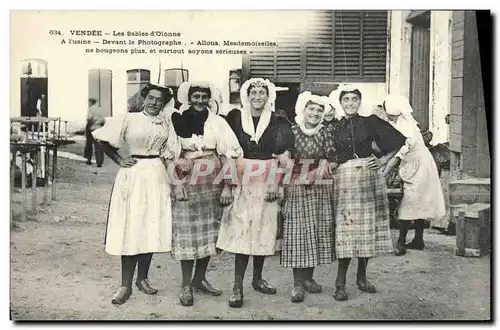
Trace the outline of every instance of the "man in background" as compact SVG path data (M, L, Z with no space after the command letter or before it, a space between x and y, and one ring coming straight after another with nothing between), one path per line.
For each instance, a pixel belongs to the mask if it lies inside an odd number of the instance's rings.
M97 100L93 98L88 98L89 105L87 119L86 130L85 128L86 136L86 143L84 153L88 165L92 164L93 149L95 148L95 156L97 167L102 167L104 159L104 152L100 147L97 141L92 136L91 132L103 126L105 122L105 116L103 112L103 109L97 106Z
M36 107L37 111L37 117L43 117L41 116L47 117L47 105L46 94L41 94L40 98L37 101Z

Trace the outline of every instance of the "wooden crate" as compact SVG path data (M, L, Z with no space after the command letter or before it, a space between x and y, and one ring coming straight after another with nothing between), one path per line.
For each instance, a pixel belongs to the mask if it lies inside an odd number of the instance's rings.
M486 255L490 252L490 204L476 203L468 206L460 210L456 225L456 242L455 253L457 256L472 257L480 257Z

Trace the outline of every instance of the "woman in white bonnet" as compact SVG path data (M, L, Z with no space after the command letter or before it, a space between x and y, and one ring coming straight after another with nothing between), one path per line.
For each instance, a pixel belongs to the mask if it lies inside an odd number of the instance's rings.
M253 181L247 182L242 182L232 186L225 186L225 191L231 194L233 201L225 210L222 218L217 247L229 252L235 253L235 274L233 292L229 300L229 306L237 308L242 306L244 298L243 287L243 281L250 255L253 260L253 274L252 285L253 289L264 294L276 294L276 288L263 279L262 275L265 258L275 254L278 225L278 214L280 210L279 195L281 182L277 180L270 183L265 179L272 167L279 163L287 163L290 150L293 148L294 138L290 123L283 111L275 111L274 104L276 97L276 90L274 84L267 80L259 78L252 78L245 82L240 91L241 100L243 105L242 109L232 109L225 118L236 135L243 150L243 158L237 162L237 168L244 172L248 165L262 168L264 173Z
M367 278L368 259L379 255L393 252L393 247L389 224L389 204L384 169L390 160L405 143L405 137L387 122L374 115L365 117L358 114L362 100L362 94L358 88L351 86L343 86L339 91L338 100L345 114L335 130L334 139L336 154L336 161L339 165L334 173L335 229L335 244L336 256L339 261L334 298L339 301L347 300L348 296L345 289L347 271L352 258L358 258L358 267L356 277L356 283L360 291L370 293L376 292L376 288ZM374 156L372 147L374 141L383 154L380 158Z
M400 162L399 173L404 185L404 194L398 210L400 234L395 249L396 255L405 255L406 248L422 250L425 245L423 240L424 224L425 219L437 219L443 217L446 213L443 193L436 164L424 141L417 122L412 115L413 110L405 97L390 94L384 101L383 106L392 125L407 138L405 144L387 166L387 171L394 167ZM415 237L410 243L406 245L406 237L411 220L415 220Z
M178 89L178 100L184 105L183 111L175 112L171 115L173 127L180 139L182 151L178 168L186 182L174 186L175 197L172 202L173 218L173 236L172 253L175 259L181 261L182 277L182 288L178 298L183 306L192 306L194 302L193 289L214 296L222 295L222 291L213 286L206 278L207 268L211 257L217 254L216 246L223 209L221 205L222 184L217 181L217 173L228 159L240 157L243 153L236 137L226 121L221 117L215 114L209 106L211 100L216 94L214 86L208 82L199 81L195 82L184 82ZM213 164L212 172L196 180L192 179L201 172L202 164Z
M322 264L330 264L335 260L334 237L334 230L333 191L331 183L324 184L315 182L320 171L322 177L336 169L337 164L332 162L335 156L335 152L333 140L333 126L322 123L325 115L330 105L328 98L314 95L307 91L300 94L297 100L295 120L297 124L291 127L295 137L295 144L292 150L292 158L295 162L292 179L282 211L284 219L283 241L281 259L282 266L293 269L294 284L291 296L292 302L302 302L305 297L305 292L318 293L322 292L322 286L316 282L313 276L315 267ZM303 171L300 163L305 160L314 160L313 164L307 164L308 182L300 182L300 175ZM328 165L325 160L331 161Z

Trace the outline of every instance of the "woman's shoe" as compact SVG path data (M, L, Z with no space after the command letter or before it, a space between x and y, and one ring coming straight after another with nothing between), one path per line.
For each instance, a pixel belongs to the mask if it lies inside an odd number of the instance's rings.
M304 283L304 288L310 293L321 293L322 291L322 286L315 281L314 279L309 279L311 280L305 280Z
M119 288L112 298L112 304L115 304L120 305L124 303L128 300L132 293L132 289L127 287L126 287L123 286Z
M291 295L291 301L294 302L303 302L305 298L305 292L304 287L300 285L296 285L293 289Z
M222 290L216 288L211 285L207 280L204 280L200 282L201 283L191 285L195 288L196 291L200 291L204 293L209 294L213 296L219 296L223 293Z
M394 247L394 252L396 256L402 256L406 254L406 249L402 244L398 243L397 242L395 249Z
M144 279L135 283L138 289L144 293L149 295L153 295L158 293L158 290L152 287L150 282L148 279Z
M348 296L345 290L345 286L337 286L333 296L336 301L346 301L348 298Z
M377 288L366 279L358 279L357 278L356 283L359 289L360 290L366 293L375 293Z
M277 291L276 288L268 284L268 282L263 279L261 279L257 281L252 281L252 286L255 290L265 294L276 294Z
M191 286L186 286L182 288L179 296L179 300L182 306L192 306L194 303L194 299L192 290Z
M410 243L405 246L408 249L419 250L423 250L425 247L424 241L422 240L415 240L415 239L410 242Z
M244 298L242 286L238 288L234 288L231 296L229 299L229 306L234 308L238 308L242 307L243 303L243 298Z

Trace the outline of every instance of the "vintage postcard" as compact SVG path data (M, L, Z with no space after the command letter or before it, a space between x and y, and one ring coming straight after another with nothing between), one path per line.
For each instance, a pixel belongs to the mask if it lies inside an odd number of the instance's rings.
M181 11L87 11L12 10L10 16L10 320L276 320L388 321L459 320L491 321L491 104L484 36L492 33L483 27L491 20L489 11L383 10Z

